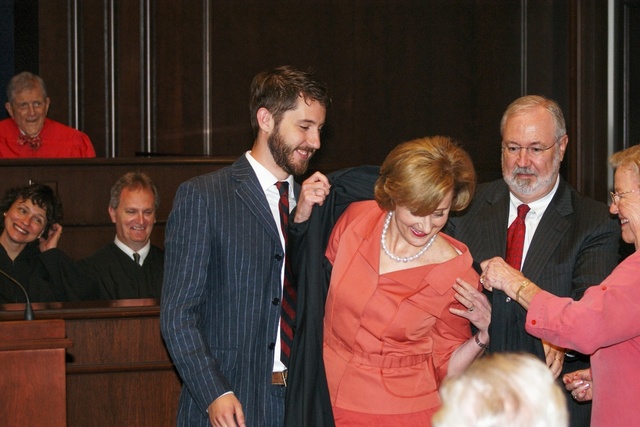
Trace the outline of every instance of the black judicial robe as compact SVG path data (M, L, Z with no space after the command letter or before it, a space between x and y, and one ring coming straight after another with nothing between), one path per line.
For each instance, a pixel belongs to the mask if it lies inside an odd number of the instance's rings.
M9 257L4 247L0 244L0 269L20 283L28 293L31 302L56 302L90 300L98 299L97 284L83 270L76 262L59 249L53 248L41 253L39 246L39 241L35 241L27 245L13 261ZM20 288L4 276L0 274L0 303L22 303L27 302Z
M163 280L164 264L164 251L156 246L152 245L143 265L139 265L113 242L97 251L83 262L87 270L94 278L98 282L100 298L108 300L123 299L154 298L160 298Z
M290 223L290 248L293 273L298 292L296 315L296 326L290 361L285 407L285 427L313 426L334 426L334 422L322 356L324 306L328 290L331 266L324 256L328 240L334 224L350 203L362 200L373 199L373 187L379 175L379 168L374 166L362 166L334 172L328 175L331 185L331 190L322 206L315 206L309 220L300 224Z

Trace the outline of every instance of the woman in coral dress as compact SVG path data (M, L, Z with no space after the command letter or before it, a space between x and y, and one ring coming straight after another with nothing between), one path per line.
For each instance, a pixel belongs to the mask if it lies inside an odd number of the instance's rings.
M447 375L462 372L488 346L489 303L480 290L479 278L472 266L472 258L465 245L441 233L450 211L463 210L471 200L475 187L475 175L469 155L446 136L411 140L396 147L385 160L375 188L375 201L353 203L338 221L332 232L326 255L333 267L325 311L323 355L336 426L429 426L431 417L439 407L438 387ZM478 333L472 336L470 322L476 326Z

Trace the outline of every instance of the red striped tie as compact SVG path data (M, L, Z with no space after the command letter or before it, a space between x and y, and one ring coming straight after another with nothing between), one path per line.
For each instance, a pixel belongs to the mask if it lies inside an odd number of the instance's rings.
M521 268L524 244L524 240L526 229L525 218L530 208L527 204L520 204L517 209L517 218L512 223L508 229L506 254L505 261L514 268L520 270Z
M285 270L283 287L282 310L280 325L281 329L281 361L288 367L293 338L293 328L295 320L295 312L297 292L293 284L290 257L287 250L288 238L289 209L288 190L288 182L282 182L278 181L276 185L280 193L279 206L281 225L285 243Z

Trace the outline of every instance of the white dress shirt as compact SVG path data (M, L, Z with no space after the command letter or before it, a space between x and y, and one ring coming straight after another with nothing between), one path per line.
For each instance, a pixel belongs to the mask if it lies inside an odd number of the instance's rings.
M251 155L249 150L246 156L258 179L261 187L265 193L273 217L279 232L282 246L285 247L284 237L282 232L279 209L279 204L280 194L275 184L278 182L277 178L256 160ZM274 365L273 372L281 372L287 369L280 359L281 348L280 339L280 326L278 330L275 344L274 355ZM296 205L294 190L294 180L292 175L289 175L286 180L289 184L289 189L288 194L290 211L294 209ZM284 281L284 262L281 274L281 289L282 289Z
M543 215L554 196L559 186L559 177L558 177L554 186L550 192L542 198L527 204L530 208L530 210L527 214L525 220L526 229L524 243L522 258L522 266L524 264L529 247L538 226ZM508 224L510 226L517 216L517 207L524 203L517 198L514 194L510 192L510 203Z

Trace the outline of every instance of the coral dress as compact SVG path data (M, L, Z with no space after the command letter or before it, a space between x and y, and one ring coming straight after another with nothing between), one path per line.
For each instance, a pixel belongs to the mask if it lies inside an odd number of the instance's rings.
M445 262L379 274L380 238L386 213L373 201L353 203L338 221L332 233L326 255L333 267L325 313L323 354L332 405L337 425L394 425L429 426L431 416L440 406L438 388L446 374L449 360L454 350L471 337L469 321L448 312L450 307L463 308L455 299L452 286L458 276L472 284L479 283L477 274L472 267L472 258L465 245L443 234L439 235L455 247L461 255Z

